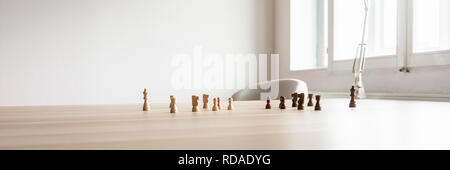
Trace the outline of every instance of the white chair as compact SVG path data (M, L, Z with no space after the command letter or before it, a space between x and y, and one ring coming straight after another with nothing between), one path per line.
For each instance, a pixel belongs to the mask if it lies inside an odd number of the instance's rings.
M294 79L280 79L278 80L274 80L264 83L260 84L258 84L258 89L244 89L240 90L232 95L233 100L235 101L256 100L261 100L261 93L269 92L270 90L271 89L267 90L259 89L260 85L267 85L266 83L270 83L271 87L277 83L279 83L279 91L277 97L272 99L279 99L280 96L283 96L288 99L291 98L291 94L296 92L299 93L303 93L308 94L308 89L306 83L300 80Z

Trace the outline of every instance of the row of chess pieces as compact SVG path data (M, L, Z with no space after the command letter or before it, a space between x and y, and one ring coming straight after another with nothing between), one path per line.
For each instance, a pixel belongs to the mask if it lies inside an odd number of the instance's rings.
M297 107L298 110L303 110L305 109L304 105L305 101L305 93L291 93L292 101L292 107ZM315 106L312 101L314 94L309 93L308 96L308 101L307 106L309 107L313 106L316 111L322 110L320 103L321 95L315 95L316 103ZM199 112L199 105L198 101L200 96L192 95L192 112ZM219 97L213 98L213 102L212 111L217 111L222 110L220 103L220 99ZM172 94L170 97L171 102L170 105L170 113L177 113L176 99ZM351 98L350 102L349 107L352 108L356 107L355 94L355 90L354 86L350 89L351 95L350 93ZM143 111L148 111L150 108L148 102L148 93L147 89L144 89L144 100ZM209 108L209 94L203 94L203 109L208 110ZM285 98L284 96L280 96L280 100L279 109L286 109ZM232 98L228 98L228 105L227 110L233 110L232 102L233 102ZM266 101L267 102L265 108L268 109L272 109L269 96Z
M199 100L199 96L193 95L192 98L192 112L197 112L200 110L198 100ZM213 98L213 102L212 111L217 111L222 110L220 103L221 103L220 99L218 96L217 98ZM176 100L175 96L171 95L170 98L171 101L170 106L170 113L176 113L177 111ZM150 110L149 103L148 105L148 100L147 95L148 97L148 92L145 88L143 93L144 95L144 100L143 111L146 111ZM209 95L207 94L203 94L203 109L208 110L209 108ZM228 105L227 110L233 110L233 107L232 102L233 102L232 98L228 98Z

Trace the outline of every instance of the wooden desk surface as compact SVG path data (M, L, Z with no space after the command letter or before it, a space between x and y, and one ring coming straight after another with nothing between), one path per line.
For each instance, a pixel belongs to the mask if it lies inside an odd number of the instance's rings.
M306 111L298 111L290 107L286 110L282 111L277 108L279 101L272 101L273 110L264 110L265 101L254 101L234 102L234 111L223 110L219 112L207 111L192 113L190 104L178 104L179 113L169 114L169 103L159 104L151 104L151 111L147 112L140 111L142 105L106 105L84 106L41 106L19 107L0 107L0 149L450 149L450 102L401 101L387 100L366 100L358 101L358 109L348 109L348 99L323 99L321 103L323 111L313 111L313 107L308 107ZM287 100L287 106L291 106L291 101ZM222 107L227 108L224 101Z

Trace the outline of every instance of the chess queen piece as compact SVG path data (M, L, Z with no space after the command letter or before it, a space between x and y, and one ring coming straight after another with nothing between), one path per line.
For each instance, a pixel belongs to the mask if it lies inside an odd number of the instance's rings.
M350 108L355 108L356 106L355 95L355 91L356 91L354 86L352 86L351 90L350 88L351 95L350 93L351 99L349 105Z
M279 108L282 109L286 109L285 101L285 97L283 96L280 97L280 101Z
M203 94L203 109L208 109L209 107L209 102L208 104L209 100L209 95L207 94Z
M233 104L232 106L233 99L232 98L228 98L228 108L226 109L230 110L233 110Z
M316 111L320 111L321 109L320 102L321 96L320 95L316 95L315 98L316 98L316 102L315 109Z
M271 108L270 99L271 101L270 97L267 97L265 109L271 109Z
M298 108L296 109L300 110L304 110L304 102L305 94L304 93L300 93L299 96L298 104Z
M147 89L144 89L143 96L144 94L144 97L143 100L144 98L143 111L148 111L150 108L148 102L148 94Z
M192 112L198 112L199 110L199 105L198 107L199 104L198 103L199 97L194 95L192 97Z
M177 112L176 99L174 96L170 96L171 103L170 104L170 113L176 113Z
M292 107L297 107L298 106L297 102L298 98L298 93L293 93L292 95L291 93L292 99Z

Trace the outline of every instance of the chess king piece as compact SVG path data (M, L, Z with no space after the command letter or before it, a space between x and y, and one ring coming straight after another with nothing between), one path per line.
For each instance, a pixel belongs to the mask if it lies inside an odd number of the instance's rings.
M282 109L286 109L285 101L285 97L283 96L280 97L280 101L279 108Z
M170 104L170 113L176 113L177 112L176 99L174 96L170 96L171 103Z
M198 107L199 104L198 103L199 97L194 95L192 97L192 112L198 112L199 110L199 105Z
M209 103L209 95L207 94L203 94L203 109L208 109L209 108L208 104L209 105L208 101Z
M228 98L228 108L226 109L231 110L233 109L232 101L233 102L232 98Z
M271 100L270 97L267 97L266 104L265 108L267 109L271 109L270 100Z
M216 98L213 98L213 104L212 111L218 111L217 100Z
M309 107L314 106L312 99L313 98L313 94L308 94L308 101L309 99L307 106Z
M220 103L221 105L220 97L217 97L217 102L218 110L222 110L221 107Z
M351 90L350 88L351 93L351 95L350 93L351 99L349 105L350 108L355 108L356 106L355 95L355 91L356 91L354 86L352 86Z
M299 96L298 104L298 108L296 109L300 110L304 110L304 100L305 94L304 93L300 93Z
M293 93L292 95L291 93L292 99L292 107L297 107L298 106L297 102L298 98L298 93Z
M320 111L321 110L320 101L321 98L320 95L316 95L316 102L315 109L316 111Z
M150 108L148 104L148 97L147 99L148 94L147 89L144 89L143 96L144 94L144 97L143 100L144 98L143 111L148 111Z

